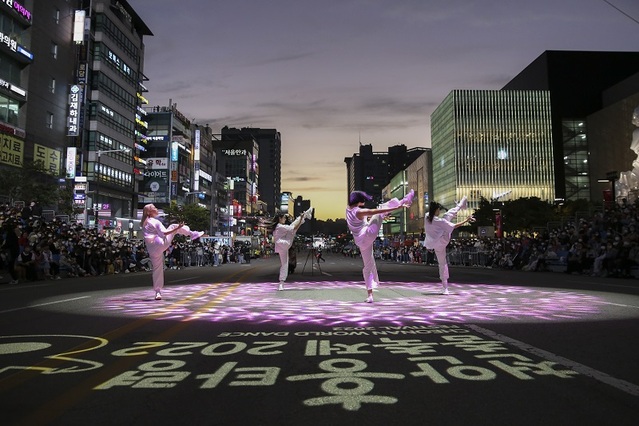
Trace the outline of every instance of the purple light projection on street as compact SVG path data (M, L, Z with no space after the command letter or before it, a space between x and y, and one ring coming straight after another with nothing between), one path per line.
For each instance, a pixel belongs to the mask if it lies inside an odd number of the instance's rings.
M180 321L243 322L259 324L311 324L333 326L349 324L359 326L383 322L400 326L406 324L476 323L500 320L519 321L578 321L596 317L604 300L598 297L573 291L528 288L500 285L452 284L450 296L439 295L440 284L417 282L386 282L375 294L375 302L371 304L364 303L365 290L360 282L341 282L289 282L285 291L277 291L274 283L252 283L236 284L226 283L173 286L164 288L162 301L154 301L150 290L143 290L103 299L97 308L138 317L151 316L156 319L176 320Z

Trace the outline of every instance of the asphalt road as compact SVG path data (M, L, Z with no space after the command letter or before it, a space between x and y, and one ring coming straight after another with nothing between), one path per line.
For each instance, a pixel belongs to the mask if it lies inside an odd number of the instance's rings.
M3 425L330 425L637 425L639 420L639 280L606 279L556 273L538 273L472 268L451 268L451 295L440 295L436 267L377 262L382 283L372 304L364 303L366 295L361 278L361 260L326 254L327 261L312 269L304 253L299 254L297 272L290 276L285 291L277 291L278 257L256 260L249 264L167 270L164 300L154 301L150 272L0 286L0 420Z

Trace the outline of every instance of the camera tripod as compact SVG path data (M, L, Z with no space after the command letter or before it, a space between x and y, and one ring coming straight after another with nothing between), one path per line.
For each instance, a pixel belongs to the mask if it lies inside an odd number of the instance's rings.
M317 249L315 248L309 248L308 251L305 263L301 273L303 275L307 264L310 258L311 262L311 275L315 274L314 273L314 260L317 260L317 268L319 271L320 276L322 272L317 254Z

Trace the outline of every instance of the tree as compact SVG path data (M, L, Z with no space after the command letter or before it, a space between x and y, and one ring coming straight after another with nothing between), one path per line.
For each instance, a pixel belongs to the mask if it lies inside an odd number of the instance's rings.
M488 200L482 196L479 207L474 213L476 220L476 225L481 226L490 226L495 224L495 220L496 210L500 211L502 216L502 228L506 232L529 230L535 227L545 227L548 223L557 219L557 214L555 206L536 197L524 198L503 202L494 200Z
M28 202L32 200L36 200L44 207L54 208L60 211L60 201L63 201L63 205L65 212L71 211L72 196L64 189L60 189L57 177L52 174L46 169L41 161L30 162L26 161L21 168L15 167L3 170L0 174L0 192L7 196L10 202L19 201L23 201Z
M210 228L210 213L207 209L196 204L187 204L183 206L179 205L174 201L172 201L171 206L164 211L168 214L168 219L170 223L176 223L183 222L189 226L193 230L204 230L208 232Z

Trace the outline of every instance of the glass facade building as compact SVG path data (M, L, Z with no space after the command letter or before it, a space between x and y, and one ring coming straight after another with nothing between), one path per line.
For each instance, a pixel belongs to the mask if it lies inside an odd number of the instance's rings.
M455 90L448 95L431 116L431 132L433 163L433 198L448 208L465 195L469 197L469 209L478 209L480 198L505 200L529 197L535 197L551 202L555 199L555 191L550 96L549 91L505 91Z
M570 120L562 119L563 151L564 155L563 159L564 167L566 194L566 199L590 199L589 157L589 145L587 135L586 120Z

